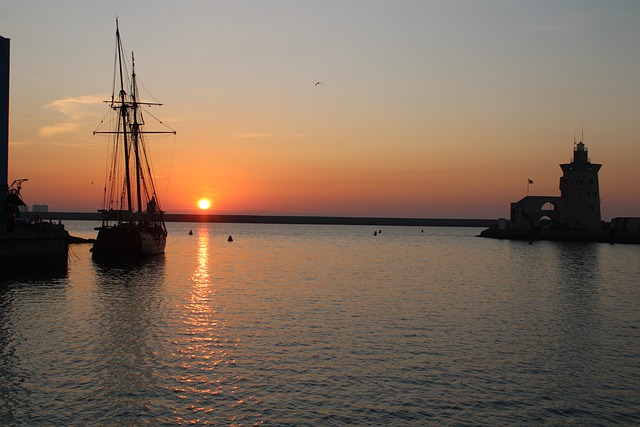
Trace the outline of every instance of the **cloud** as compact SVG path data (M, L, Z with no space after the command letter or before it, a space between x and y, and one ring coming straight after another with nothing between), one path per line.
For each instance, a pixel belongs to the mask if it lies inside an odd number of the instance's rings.
M64 115L66 117L60 122L40 128L38 134L43 137L48 137L76 132L82 126L86 126L88 118L94 118L97 114L93 110L104 100L108 98L108 95L85 95L87 96L72 97L56 100L45 106L45 108L54 110Z

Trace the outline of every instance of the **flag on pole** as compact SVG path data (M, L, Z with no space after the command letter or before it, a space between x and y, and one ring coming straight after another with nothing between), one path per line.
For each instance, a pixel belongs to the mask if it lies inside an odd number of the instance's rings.
M531 184L533 184L533 180L529 179L528 178L528 183Z

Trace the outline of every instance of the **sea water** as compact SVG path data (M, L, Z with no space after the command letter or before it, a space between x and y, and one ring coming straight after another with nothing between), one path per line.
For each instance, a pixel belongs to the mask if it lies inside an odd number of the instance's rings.
M640 246L586 243L501 241L476 237L480 229L398 227L171 223L166 255L139 264L112 266L93 263L88 245L72 245L68 270L54 273L26 273L0 278L0 425L296 425L594 425L640 424ZM94 223L69 221L66 225L72 235L95 237Z

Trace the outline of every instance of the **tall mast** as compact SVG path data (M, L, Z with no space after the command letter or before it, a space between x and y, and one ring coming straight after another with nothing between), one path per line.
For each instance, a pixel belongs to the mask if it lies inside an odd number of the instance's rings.
M114 78L114 89L110 101L105 101L118 115L116 120L117 126L115 130L105 131L95 130L93 134L115 134L115 149L119 150L121 137L124 151L124 187L116 187L116 181L120 179L116 153L114 153L112 171L108 181L110 193L108 195L105 186L105 208L111 209L113 199L108 199L118 191L120 209L134 213L143 212L150 209L155 212L158 203L155 192L155 187L143 137L144 134L175 134L175 130L163 131L143 131L144 121L142 112L145 106L159 106L163 104L155 102L140 102L135 67L135 59L132 52L131 57L131 68L130 81L128 81L128 71L117 19L116 21L117 55L115 71L119 73L119 77ZM119 95L115 95L118 82L120 86ZM142 216L134 215L139 220ZM152 198L154 203L150 203ZM142 205L147 202L147 206Z
M133 52L132 53L132 98L133 122L131 125L133 142L132 140L135 158L136 183L137 209L139 212L143 210L141 192L141 177L139 143L140 134L139 129L140 124L138 121L138 99L135 69L135 62Z
M128 125L128 106L126 102L126 95L124 82L122 58L122 48L118 24L118 20L116 18L116 31L117 45L118 59L120 83L120 114L122 122L122 126L123 144L125 160L125 174L127 197L127 206L128 210L133 210L132 207L131 182L129 168L129 146L127 137Z

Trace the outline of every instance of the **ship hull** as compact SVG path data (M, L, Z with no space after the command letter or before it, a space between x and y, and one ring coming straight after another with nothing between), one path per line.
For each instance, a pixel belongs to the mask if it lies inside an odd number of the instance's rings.
M100 227L99 231L91 251L93 259L114 260L136 260L156 255L164 254L167 234L165 230L160 227L141 227L131 223L122 223L117 225Z

